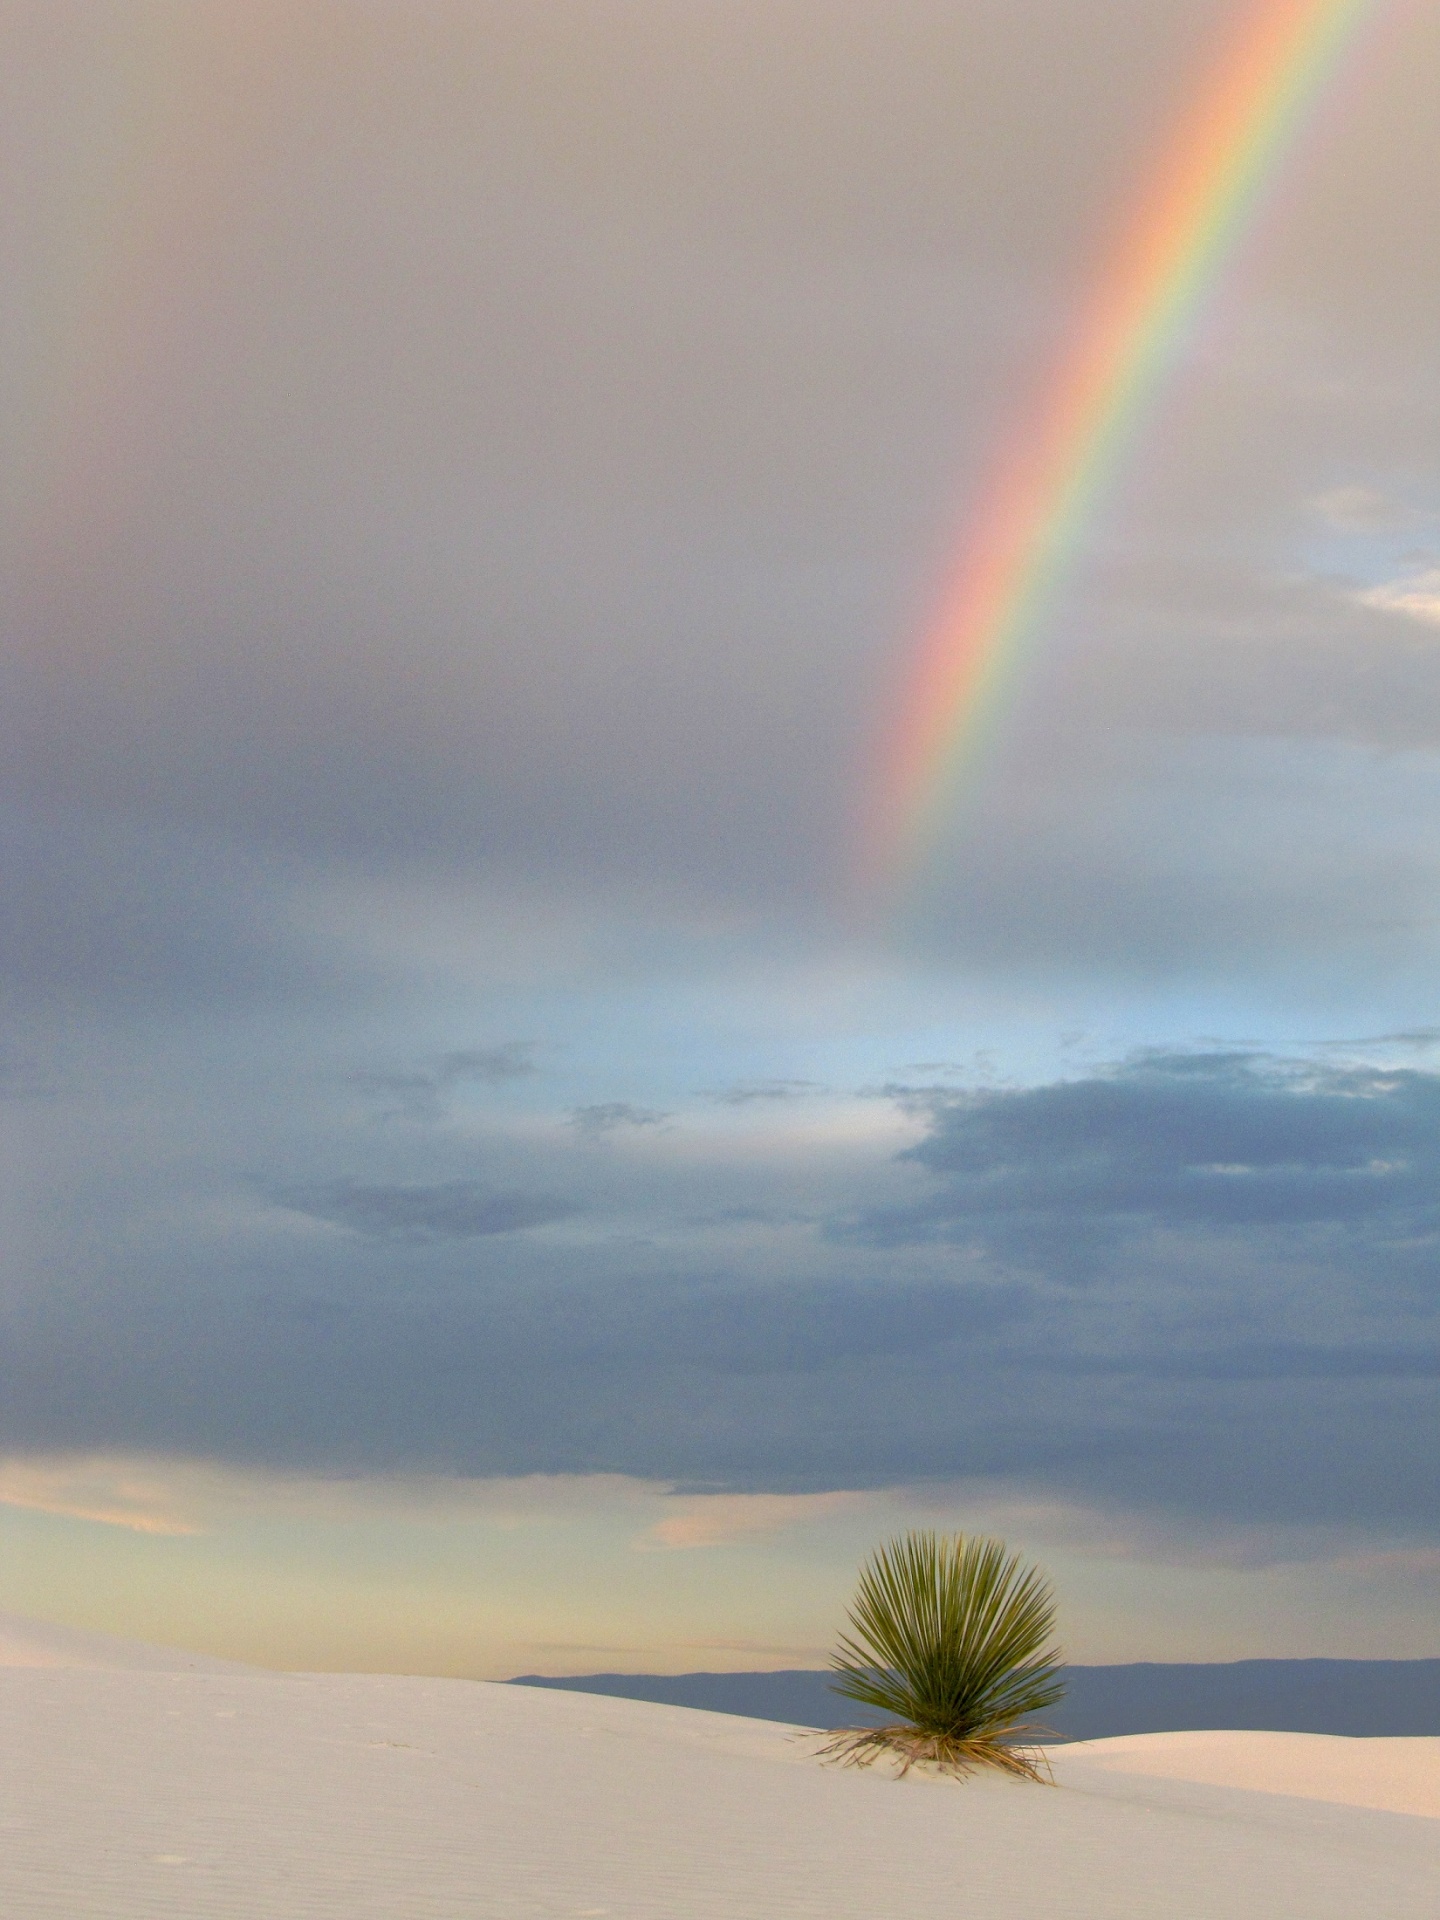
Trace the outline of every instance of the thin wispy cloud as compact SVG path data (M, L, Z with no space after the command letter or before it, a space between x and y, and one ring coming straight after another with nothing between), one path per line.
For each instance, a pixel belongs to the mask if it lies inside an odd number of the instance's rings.
M364 1068L348 1075L349 1083L362 1093L388 1104L389 1115L431 1120L441 1116L455 1091L467 1086L494 1087L528 1079L538 1074L532 1043L516 1041L492 1047L455 1050L421 1066L403 1069Z
M1364 485L1351 484L1330 489L1316 497L1310 504L1318 516L1338 532L1353 534L1396 534L1434 523L1436 517L1405 501Z
M673 1550L692 1550L730 1545L742 1541L763 1539L804 1524L864 1508L868 1496L842 1491L808 1495L710 1495L677 1502L677 1511L653 1523L640 1543Z
M802 1079L767 1079L755 1081L740 1082L712 1091L708 1097L719 1104L736 1107L803 1099L824 1091L816 1082Z
M632 1103L619 1101L594 1104L573 1109L571 1123L578 1133L592 1138L627 1129L649 1129L663 1126L675 1117L667 1111L636 1106Z
M276 1202L292 1210L351 1229L364 1236L387 1240L450 1241L521 1232L572 1217L581 1210L576 1203L554 1196L497 1191L475 1182L452 1181L431 1185L370 1185L342 1182L275 1192Z
M1381 611L1400 615L1428 626L1440 627L1440 568L1434 568L1366 589L1355 595L1359 604Z
M107 1461L48 1459L43 1457L0 1460L0 1506L157 1537L180 1538L201 1532L201 1524L176 1501L162 1469L157 1473L154 1463L125 1463L116 1472Z

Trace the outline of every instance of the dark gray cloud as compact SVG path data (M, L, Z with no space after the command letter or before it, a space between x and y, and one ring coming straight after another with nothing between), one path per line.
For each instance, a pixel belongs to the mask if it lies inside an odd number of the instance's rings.
M175 1301L130 1294L123 1320L100 1311L67 1328L51 1310L12 1324L3 1367L3 1440L13 1446L131 1446L350 1470L425 1466L472 1473L623 1471L718 1488L810 1489L974 1476L1215 1522L1314 1522L1440 1535L1432 1462L1439 1435L1433 1321L1421 1342L1360 1355L1348 1344L1305 1342L1200 1353L1204 1331L1124 1308L1084 1319L1027 1292L903 1279L773 1290L677 1272L653 1283L596 1274L580 1285L484 1277L369 1294L336 1274L175 1311ZM1120 1351L1083 1366L1075 1351L1100 1329Z
M277 1192L274 1197L284 1207L350 1228L363 1235L388 1240L450 1241L517 1232L571 1217L581 1209L573 1202L552 1196L493 1191L470 1181L452 1181L439 1184L378 1186L344 1182Z
M282 1212L259 1213L243 1234L167 1225L143 1256L108 1226L62 1256L68 1278L11 1296L0 1376L0 1441L14 1446L140 1446L342 1470L427 1466L483 1473L615 1470L713 1487L810 1490L969 1475L1208 1524L1329 1525L1440 1537L1433 1459L1440 1429L1440 1075L1215 1053L1144 1056L1073 1081L934 1096L920 1141L901 1155L848 1153L816 1184L815 1148L791 1164L773 1144L760 1162L611 1163L580 1202L461 1180L297 1183L284 1203L351 1229L348 1236L288 1233ZM541 1183L594 1162L565 1130L518 1144ZM571 1219L563 1247L523 1228ZM743 1202L767 1191L805 1202L789 1211Z
M1058 1248L1073 1233L1093 1256L1095 1238L1156 1231L1310 1230L1327 1227L1372 1231L1389 1243L1440 1248L1440 1078L1414 1070L1289 1068L1250 1056L1213 1054L1148 1057L1107 1075L1037 1088L985 1091L959 1096L921 1091L934 1116L930 1134L907 1155L939 1178L937 1189L914 1207L871 1215L857 1229L884 1245L935 1236L1003 1248L1041 1235Z

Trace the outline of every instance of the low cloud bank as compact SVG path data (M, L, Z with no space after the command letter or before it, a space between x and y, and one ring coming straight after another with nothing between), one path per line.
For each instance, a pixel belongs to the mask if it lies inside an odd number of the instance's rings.
M646 1156L597 1159L567 1119L510 1147L501 1178L300 1180L238 1231L167 1219L102 1260L104 1284L24 1287L12 1300L0 1377L0 1441L7 1449L130 1448L334 1471L434 1471L484 1475L615 1472L712 1492L804 1494L968 1478L1159 1516L1166 1525L1334 1527L1422 1544L1440 1538L1433 1460L1440 1437L1436 1251L1440 1220L1440 1074L1334 1067L1217 1052L1140 1058L1089 1076L1027 1088L905 1091L925 1130L898 1158L882 1144L829 1167L810 1141L804 1159L734 1159L687 1136L684 1117L643 1132ZM421 1149L384 1128L365 1136L373 1160ZM777 1213L777 1185L797 1203Z

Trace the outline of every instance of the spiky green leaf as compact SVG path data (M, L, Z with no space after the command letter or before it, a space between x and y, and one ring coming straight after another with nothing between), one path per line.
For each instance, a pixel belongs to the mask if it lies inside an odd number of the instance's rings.
M960 1745L995 1742L1061 1699L1064 1690L1058 1649L1053 1645L1056 1608L1046 1579L997 1540L912 1531L880 1548L862 1570L848 1626L832 1662L837 1693L889 1715L922 1734Z

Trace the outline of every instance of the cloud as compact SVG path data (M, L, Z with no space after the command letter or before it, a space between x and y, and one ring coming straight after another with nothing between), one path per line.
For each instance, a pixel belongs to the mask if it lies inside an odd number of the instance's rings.
M750 1082L741 1082L713 1092L710 1097L719 1103L732 1106L745 1106L757 1103L786 1101L806 1097L822 1091L818 1083L803 1079L770 1079Z
M1387 1265L1440 1242L1440 1078L1413 1070L1295 1068L1241 1054L1145 1056L1111 1073L1038 1087L928 1097L932 1119L928 1136L905 1155L937 1177L933 1191L909 1205L862 1214L850 1230L880 1246L935 1239L970 1245L1005 1265L1042 1266L1051 1279L1092 1275L1120 1243L1160 1232L1209 1238L1247 1234L1255 1245L1277 1240L1296 1256L1322 1232L1370 1233L1391 1249Z
M694 1497L679 1503L679 1510L655 1522L642 1537L642 1543L672 1549L708 1548L765 1538L797 1526L853 1511L873 1502L873 1496L841 1490L826 1493L805 1495L718 1495Z
M435 1078L441 1086L450 1086L467 1083L496 1084L531 1077L539 1071L532 1059L535 1049L531 1042L512 1041L494 1047L465 1049L447 1053L440 1059Z
M571 1115L571 1124L583 1135L595 1137L623 1128L649 1128L663 1125L674 1116L665 1111L640 1107L628 1102L610 1102L575 1108Z
M202 1530L193 1517L179 1509L161 1462L122 1462L31 1457L0 1459L0 1505L157 1536L178 1537L196 1534Z
M472 1140L363 1130L365 1177L194 1183L194 1168L223 1159L223 1137L186 1108L183 1156L126 1114L85 1149L105 1174L31 1225L9 1296L0 1366L0 1446L14 1453L178 1454L307 1474L626 1475L701 1496L803 1496L956 1480L1198 1526L1343 1526L1440 1539L1431 1451L1439 1442L1440 1074L1219 1051L1146 1054L1060 1081L930 1091L894 1129L801 1129L792 1141L767 1107L745 1108L766 1148L691 1128L684 1155L592 1156L566 1128L486 1117L486 1180L454 1164ZM300 1075L289 1134L271 1134L270 1160L343 1152L354 1115L302 1105L335 1092ZM242 1125L288 1115L268 1072ZM563 1237L528 1230L573 1221ZM69 1110L47 1102L46 1128Z
M441 1055L433 1064L407 1070L364 1069L351 1074L348 1081L362 1092L394 1102L387 1117L402 1116L418 1120L438 1120L445 1110L445 1096L464 1084L501 1085L535 1076L539 1072L532 1058L535 1050L531 1043L514 1041L491 1047L456 1050Z
M349 1228L367 1237L389 1240L450 1241L518 1232L571 1217L581 1210L577 1204L557 1197L510 1192L496 1192L469 1181L460 1180L432 1185L364 1185L345 1181L275 1193L279 1205Z
M1440 569L1432 569L1367 589L1354 596L1359 604L1385 612L1397 613L1429 626L1440 626Z
M0 1505L159 1536L180 1537L219 1531L250 1516L282 1514L291 1520L353 1524L379 1519L446 1529L477 1519L506 1532L583 1516L604 1505L638 1517L664 1516L673 1503L669 1488L612 1475L560 1475L475 1479L453 1474L320 1475L238 1466L211 1459L111 1453L0 1455Z
M1353 484L1330 489L1316 496L1310 503L1313 509L1327 524L1339 532L1365 534L1402 532L1424 523L1431 518L1409 504L1371 487Z

